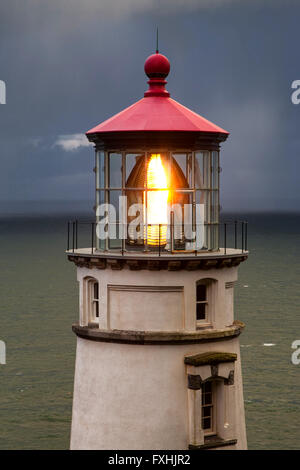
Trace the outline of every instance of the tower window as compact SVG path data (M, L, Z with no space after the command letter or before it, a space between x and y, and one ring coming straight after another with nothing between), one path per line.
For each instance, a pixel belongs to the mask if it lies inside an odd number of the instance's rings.
M207 317L208 300L207 299L207 288L206 284L204 284L198 283L196 289L197 289L196 294L196 317L197 321L201 320L205 320Z
M234 387L235 362L237 359L237 353L208 351L201 353L197 353L190 356L185 356L184 362L187 366L187 379L188 389L189 417L190 449L200 449L218 447L218 442L222 445L232 445L236 444L236 398Z
M212 325L214 321L214 311L216 303L218 292L216 288L217 284L216 280L209 278L205 278L207 279L202 279L196 282L196 309L195 307L196 326L201 327L205 326Z
M100 303L99 292L99 284L97 280L92 278L88 278L86 281L86 310L88 314L88 321L90 322L94 322L98 321L100 312L99 301Z
M202 389L202 428L204 432L204 435L211 435L215 433L215 407L216 409L215 402L215 385L212 381L208 381L203 384Z
M99 283L94 281L92 287L92 306L93 316L97 318L99 317Z

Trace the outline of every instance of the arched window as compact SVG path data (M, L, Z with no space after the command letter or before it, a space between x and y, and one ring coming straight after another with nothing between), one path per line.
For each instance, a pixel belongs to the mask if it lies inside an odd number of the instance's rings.
M100 298L99 297L99 284L97 280L93 278L87 278L86 281L86 308L88 316L88 321L91 322L98 322L99 316L100 315L99 302Z
M216 281L212 279L203 279L196 282L196 325L200 326L206 323L212 323L213 317L213 313L215 301L215 297L216 293L214 288Z

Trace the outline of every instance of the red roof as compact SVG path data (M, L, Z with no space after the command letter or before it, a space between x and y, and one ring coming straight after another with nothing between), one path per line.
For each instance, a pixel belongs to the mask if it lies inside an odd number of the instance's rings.
M96 133L142 131L172 131L220 133L228 135L228 132L177 102L169 97L169 93L165 89L166 82L164 79L167 75L168 71L167 64L168 59L160 54L155 54L146 59L145 68L147 74L150 79L148 82L150 86L144 97L124 110L98 125L87 132L87 135Z
M134 131L191 131L206 132L223 133L228 134L228 132L209 121L203 117L185 107L176 101L168 97L163 97L153 96L144 98L135 103L87 132L89 134L107 132Z

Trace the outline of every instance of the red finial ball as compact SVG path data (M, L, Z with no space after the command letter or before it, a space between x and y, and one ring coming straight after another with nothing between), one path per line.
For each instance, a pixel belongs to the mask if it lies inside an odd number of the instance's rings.
M146 60L144 65L144 69L146 74L150 79L153 78L165 78L168 76L170 69L170 63L168 59L163 55L158 52L154 54L149 56Z

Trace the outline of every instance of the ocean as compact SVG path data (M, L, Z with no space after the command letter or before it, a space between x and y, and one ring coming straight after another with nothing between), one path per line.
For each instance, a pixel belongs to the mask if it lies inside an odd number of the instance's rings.
M64 252L66 248L66 228L68 215L11 215L7 213L0 216L0 236L1 258L0 283L1 312L0 317L0 340L5 341L7 349L7 365L0 365L0 449L68 449L69 445L76 341L70 325L78 319L78 289L74 264L69 262ZM243 214L243 219L248 220L248 245L250 252L248 260L240 265L238 283L235 288L235 318L246 322L246 329L240 338L242 359L247 432L249 449L299 449L300 393L300 365L293 365L291 361L291 343L300 338L299 296L300 262L299 246L300 214L261 213L257 214Z

